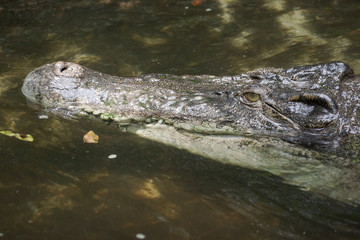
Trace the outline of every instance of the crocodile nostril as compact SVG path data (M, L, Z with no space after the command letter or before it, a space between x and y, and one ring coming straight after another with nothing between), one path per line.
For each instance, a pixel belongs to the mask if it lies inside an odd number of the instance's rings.
M54 72L57 76L61 77L78 78L82 78L84 75L84 68L79 65L71 62L67 62L59 61L60 62L56 62L54 66Z
M62 72L66 70L67 69L69 68L67 66L63 66L60 70L60 72Z

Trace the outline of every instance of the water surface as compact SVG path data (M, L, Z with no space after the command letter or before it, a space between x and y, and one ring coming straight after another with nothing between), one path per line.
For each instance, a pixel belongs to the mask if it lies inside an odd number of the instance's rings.
M146 1L142 0L116 1L107 0L85 1L4 1L0 1L0 129L33 134L35 141L30 143L0 135L0 239L134 239L144 236L148 239L358 239L360 235L360 206L347 204L284 184L281 179L266 173L223 164L123 132L100 121L85 119L63 119L28 105L20 90L22 81L28 72L43 64L60 60L73 61L106 73L127 76L132 76L151 72L181 74L234 74L265 66L284 67L336 60L347 61L356 72L360 72L360 41L359 16L360 4L356 1L235 1L229 0L205 1L194 7L190 1ZM92 128L100 137L100 144L82 144L82 136ZM41 114L46 114L49 119L38 119ZM117 154L115 159L108 159L109 154Z

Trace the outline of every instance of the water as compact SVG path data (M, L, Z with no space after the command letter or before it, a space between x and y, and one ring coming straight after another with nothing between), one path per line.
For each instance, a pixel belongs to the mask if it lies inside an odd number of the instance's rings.
M60 60L74 61L106 73L127 76L153 72L181 74L234 74L263 66L286 67L335 60L348 62L356 72L360 73L359 20L360 4L356 1L320 1L307 3L300 1L233 1L229 0L205 1L198 6L192 6L190 1L76 1L4 1L0 2L0 130L8 129L32 134L35 140L32 144L0 135L0 239L135 239L143 237L147 239L358 239L360 235L360 211L358 206L347 204L284 184L281 179L266 173L223 164L120 131L100 121L85 119L71 120L49 115L49 119L38 119L44 110L28 106L20 91L22 81L28 72L43 64ZM100 144L82 144L82 135L93 129L100 137ZM118 155L114 160L107 157L112 154Z

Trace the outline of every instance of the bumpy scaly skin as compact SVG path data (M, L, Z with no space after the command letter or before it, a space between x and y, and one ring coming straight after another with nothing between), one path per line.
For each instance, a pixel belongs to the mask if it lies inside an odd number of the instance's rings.
M257 70L234 76L221 77L209 76L178 76L158 74L152 74L131 78L122 78L107 75L73 63L58 62L45 65L32 71L26 78L22 90L26 97L31 101L50 108L61 108L76 114L92 114L117 121L121 125L127 125L127 130L143 137L157 141L226 163L269 172L283 178L286 182L347 202L360 204L359 165L353 162L358 159L356 151L360 149L355 140L360 136L359 120L360 86L359 79L345 63L337 62L283 69L270 68ZM343 158L331 153L325 154L282 141L278 138L306 144L318 143L329 149L341 140L340 148L332 148L337 151L342 149L347 155L349 151L342 142L349 142L352 151L355 145L355 158ZM275 136L262 138L245 136L250 132L257 135ZM140 121L145 124L129 124ZM179 127L190 131L178 131ZM217 135L212 133L227 134L229 136Z
M358 113L360 98L358 78L345 63L335 62L284 69L268 68L255 70L244 74L220 77L203 75L199 76L179 76L160 74L151 74L129 78L110 76L73 63L62 61L41 66L28 74L22 88L24 95L31 101L50 108L64 108L80 114L85 112L97 115L123 123L148 119L160 119L166 123L189 130L207 133L224 133L237 135L247 133L280 137L293 142L304 143L336 144L336 140L347 134L359 134Z

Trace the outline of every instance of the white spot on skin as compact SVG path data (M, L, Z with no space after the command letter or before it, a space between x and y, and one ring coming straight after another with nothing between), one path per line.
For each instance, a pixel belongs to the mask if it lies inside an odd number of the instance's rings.
M112 154L107 157L110 159L114 159L118 156L116 154Z

